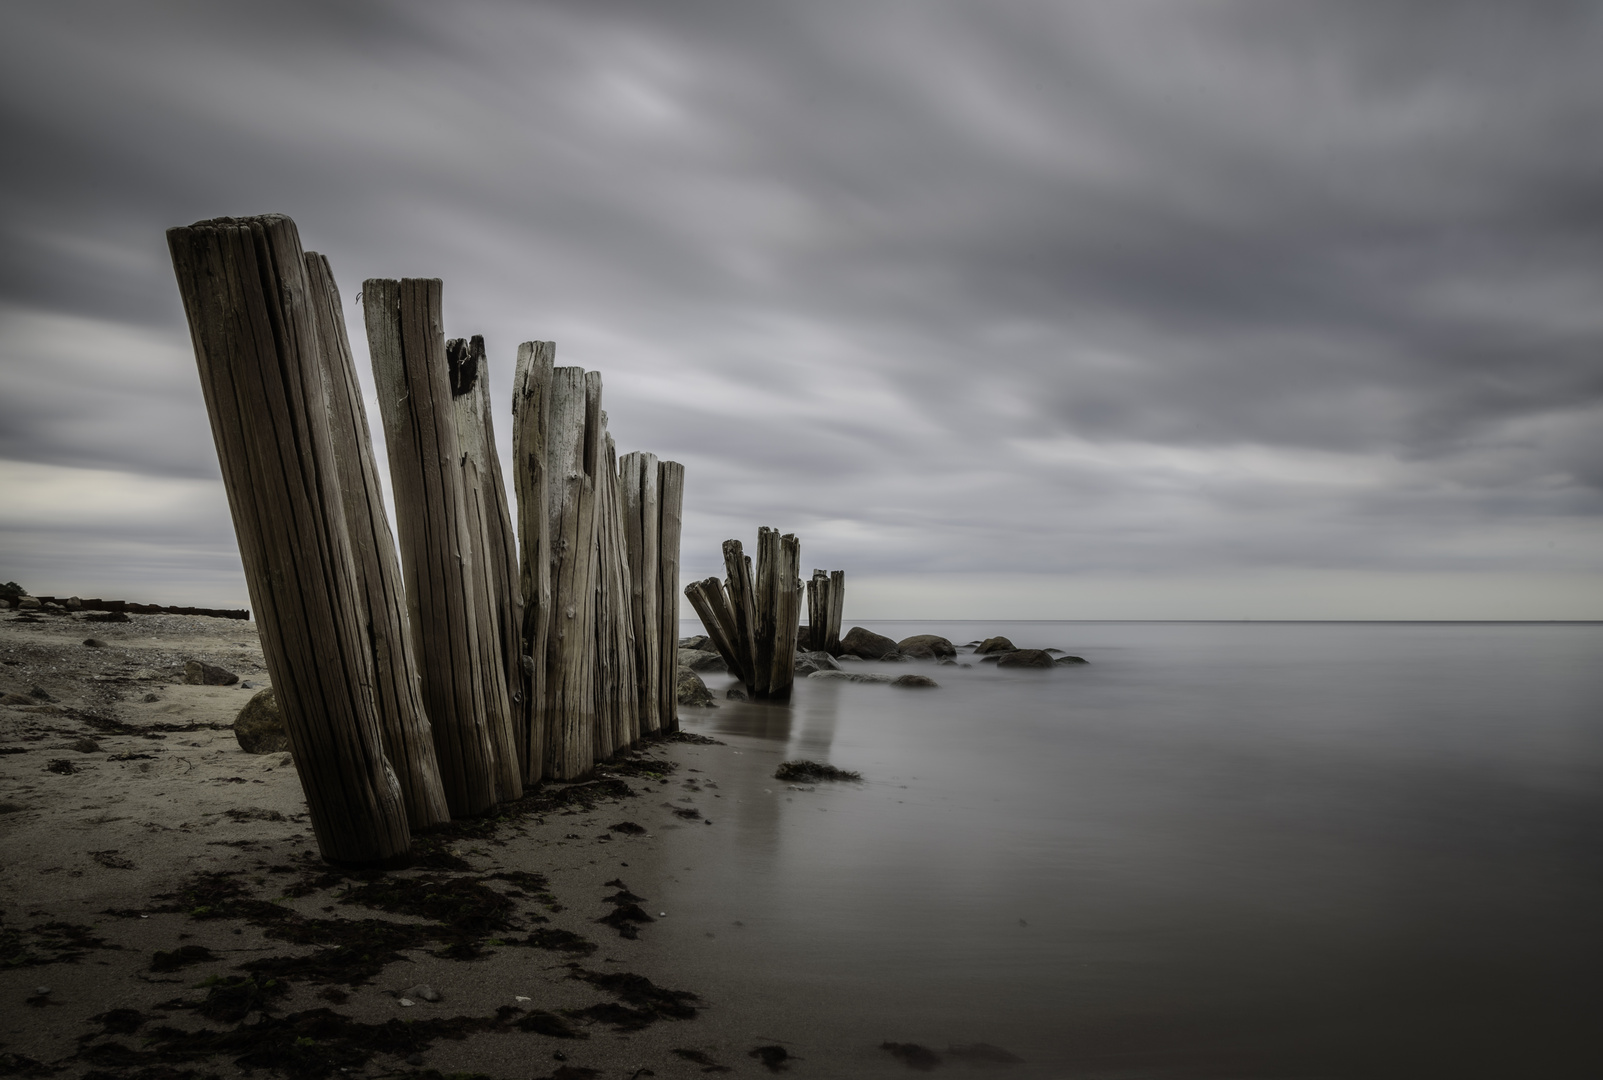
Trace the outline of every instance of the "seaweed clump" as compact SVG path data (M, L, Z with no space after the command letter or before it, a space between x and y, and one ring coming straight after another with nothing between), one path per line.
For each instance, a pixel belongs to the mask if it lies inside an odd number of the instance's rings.
M832 765L805 760L783 762L774 774L775 779L797 782L815 782L823 780L840 781L861 781L863 776L859 772L840 769Z

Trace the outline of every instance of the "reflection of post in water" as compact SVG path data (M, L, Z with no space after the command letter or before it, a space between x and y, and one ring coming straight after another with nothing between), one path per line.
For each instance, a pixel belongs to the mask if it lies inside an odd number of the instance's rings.
M760 528L756 574L738 539L723 542L727 579L723 583L712 577L689 585L685 591L719 653L753 698L789 701L793 683L802 591L799 575L799 542L793 534L782 535L766 526Z

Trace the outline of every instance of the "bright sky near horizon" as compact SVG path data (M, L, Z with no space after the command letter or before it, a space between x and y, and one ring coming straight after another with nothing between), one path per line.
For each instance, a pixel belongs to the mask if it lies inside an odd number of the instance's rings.
M648 449L687 465L684 579L718 572L718 542L770 524L801 536L804 565L848 572L847 618L1603 618L1603 63L1603 7L1594 4L843 0L796 3L88 3L4 4L0 87L0 575L36 591L223 606L248 603L164 235L166 227L221 215L288 212L338 275L359 368L372 393L356 293L364 277L441 276L448 335L486 335L495 404L505 411L518 342L555 339L558 363L600 369L618 450Z

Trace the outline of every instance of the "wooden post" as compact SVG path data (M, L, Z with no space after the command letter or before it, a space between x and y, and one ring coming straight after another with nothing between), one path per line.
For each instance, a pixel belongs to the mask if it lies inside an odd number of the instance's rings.
M677 650L679 618L679 572L684 484L684 465L671 461L660 461L658 465L658 487L660 510L660 528L657 547L659 560L658 580L659 658L659 719L662 731L679 731L677 687Z
M735 636L735 644L741 655L740 669L746 676L747 689L755 690L758 676L754 638L756 621L751 562L744 554L740 540L727 540L722 544L726 573L725 585Z
M308 296L304 257L295 223L282 214L240 219L223 218L168 230L167 237L262 644L307 802L313 831L325 860L349 863L384 863L405 858L410 838L402 789L386 758L372 691L372 654L363 641L360 598L330 431L325 373Z
M431 721L447 799L454 817L478 816L495 805L505 789L491 731L505 716L491 716L484 689L482 651L495 643L480 640L477 611L481 602L463 481L461 449L454 420L445 358L440 279L368 279L363 286L365 320L390 465L408 606L424 700Z
M601 382L599 372L587 372L587 406L594 405L588 423L599 425L600 439L596 463L591 472L595 485L594 502L596 549L594 556L592 627L592 639L595 706L595 722L592 729L594 760L600 762L610 759L617 749L616 734L621 723L617 685L620 675L612 650L614 631L612 620L614 597L611 593L610 539L607 452L606 413L600 406Z
M753 645L755 660L755 682L753 690L757 697L770 697L773 689L770 681L774 662L773 654L779 593L778 565L779 533L770 527L759 527L754 598L755 622L753 628Z
M547 458L550 480L548 512L550 521L552 608L546 655L546 777L567 781L587 775L594 765L594 698L592 613L594 609L593 573L595 542L593 454L587 434L587 389L584 369L576 367L553 368Z
M631 575L629 569L617 469L616 446L611 434L606 434L606 412L601 412L604 441L601 467L597 470L599 527L598 534L599 580L598 693L606 704L598 709L598 729L604 713L609 727L609 737L597 740L598 761L634 744L639 735L638 679L631 597Z
M487 366L482 336L475 335L470 342L456 338L446 344L446 365L452 400L452 414L461 452L462 481L478 602L468 613L478 626L480 672L490 734L495 753L499 802L522 796L520 753L513 716L521 704L521 668L518 651L521 628L521 604L515 546L490 411Z
M827 637L827 629L829 597L829 577L824 571L815 569L813 576L806 582L808 617L807 647L811 650L822 650Z
M708 634L709 638L728 666L730 671L746 685L751 683L750 673L743 665L749 655L739 640L730 603L722 582L714 576L686 586L685 592Z
M841 650L840 641L840 630L842 618L844 595L844 572L839 570L830 572L830 582L827 629L825 643L823 648L833 656L838 656Z
M450 820L429 721L421 698L394 540L386 515L365 411L350 349L339 291L326 256L307 251L305 264L328 390L329 425L361 605L362 639L367 644L373 669L373 690L385 753L399 781L411 828L424 829Z
M660 729L660 688L663 652L658 614L662 591L660 585L659 535L658 460L652 453L635 452L622 456L620 481L624 530L630 576L630 596L636 658L639 733L654 733Z
M546 672L547 638L551 607L551 535L547 455L554 348L553 342L525 342L519 346L513 400L514 430L514 478L518 503L518 531L520 551L520 585L523 607L520 663L527 675L525 707L519 717L522 777L527 785L543 778L546 747Z
M773 628L769 679L769 697L789 699L793 687L797 636L799 624L802 587L798 572L800 564L799 541L792 533L779 538L774 551L772 618Z

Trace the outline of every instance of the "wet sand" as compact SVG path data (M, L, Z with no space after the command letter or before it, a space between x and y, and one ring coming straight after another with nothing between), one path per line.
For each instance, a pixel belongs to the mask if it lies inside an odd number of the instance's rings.
M746 1075L767 1075L759 1048L787 1045L804 1058L824 1032L744 1030L739 1007L711 985L681 986L672 956L652 947L653 931L675 915L653 904L652 852L671 829L717 829L717 776L740 761L721 743L658 742L600 772L600 783L547 786L490 821L461 823L417 841L415 867L389 875L341 873L318 860L290 756L241 751L229 726L253 690L182 685L182 663L192 658L223 666L261 687L268 682L252 623L199 617L136 614L122 624L87 622L80 616L0 614L0 694L49 695L0 707L0 1073L21 1075L187 1077L240 1075L265 1068L293 1076L701 1076L721 1066Z

